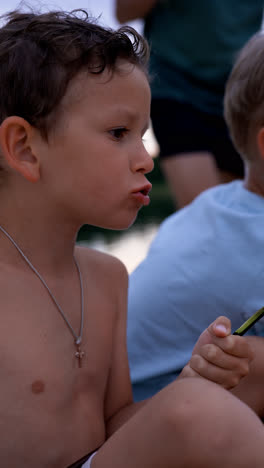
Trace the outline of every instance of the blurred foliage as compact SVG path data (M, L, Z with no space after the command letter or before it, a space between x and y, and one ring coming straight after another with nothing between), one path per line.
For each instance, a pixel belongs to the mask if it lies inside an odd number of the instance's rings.
M160 224L160 222L175 211L175 209L168 188L161 171L159 162L159 158L154 158L155 163L153 171L147 176L153 186L152 190L150 194L151 202L148 207L144 207L140 210L136 221L133 226L136 227L149 224ZM81 229L78 235L78 241L90 240L99 234L104 236L106 240L110 242L122 235L122 231L113 231L88 225L84 225Z

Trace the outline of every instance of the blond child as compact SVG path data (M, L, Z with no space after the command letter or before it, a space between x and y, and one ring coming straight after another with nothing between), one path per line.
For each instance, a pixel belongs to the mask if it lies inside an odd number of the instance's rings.
M0 147L1 157L0 258L1 330L0 443L1 465L11 468L64 468L70 466L99 468L242 467L264 467L264 435L261 422L251 409L214 381L231 389L247 374L253 352L245 339L230 335L230 323L224 316L209 326L196 345L194 356L177 381L142 405L133 405L126 348L127 271L118 260L90 249L75 246L76 234L84 223L112 229L126 229L133 223L140 208L149 203L150 184L145 176L154 165L141 140L149 124L150 92L147 76L147 44L133 29L122 29L116 32L100 27L84 13L51 12L42 14L14 12L4 18L0 34Z

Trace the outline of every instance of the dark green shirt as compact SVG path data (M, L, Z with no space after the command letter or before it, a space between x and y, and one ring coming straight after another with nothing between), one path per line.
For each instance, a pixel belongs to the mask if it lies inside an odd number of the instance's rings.
M222 113L222 103L225 83L237 53L249 38L261 28L264 1L257 0L160 0L147 18L145 24L145 34L151 45L151 55L150 70L152 77L152 92L154 97L164 97L173 98L192 103L197 107L209 112Z

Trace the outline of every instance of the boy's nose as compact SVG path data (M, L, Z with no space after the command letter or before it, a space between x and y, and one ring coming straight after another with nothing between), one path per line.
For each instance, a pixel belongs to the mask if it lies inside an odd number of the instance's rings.
M150 172L152 171L154 167L154 163L152 158L146 149L142 141L140 149L139 147L133 157L133 171L136 172L141 172L145 174Z

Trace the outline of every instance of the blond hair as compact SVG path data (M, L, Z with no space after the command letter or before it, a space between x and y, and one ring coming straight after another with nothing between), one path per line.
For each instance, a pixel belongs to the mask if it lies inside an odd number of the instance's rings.
M236 60L226 85L224 101L224 114L234 145L243 158L248 161L255 159L256 151L256 135L259 128L264 125L264 34L261 32L252 37L241 50Z

